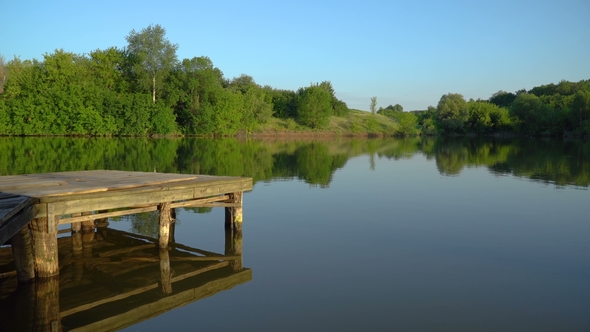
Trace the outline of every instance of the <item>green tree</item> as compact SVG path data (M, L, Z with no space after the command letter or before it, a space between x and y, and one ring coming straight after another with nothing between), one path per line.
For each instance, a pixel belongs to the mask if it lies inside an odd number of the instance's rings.
M534 135L542 134L547 127L549 109L540 99L540 98L533 94L524 93L517 96L511 106L510 110L510 114L515 120L515 124L518 131L525 134Z
M578 130L579 131L585 134L590 134L590 90L580 90L576 92L572 105L571 111L571 115Z
M372 114L376 114L377 97L375 96L376 97L371 97L370 108Z
M468 130L474 133L481 134L486 134L491 132L493 127L491 117L491 111L492 107L498 107L494 104L480 101L469 101L468 103L469 117L466 124Z
M241 115L242 127L247 130L250 131L254 129L260 124L266 123L272 116L272 103L267 102L266 93L261 86L257 84L252 77L244 74L231 80L228 86L229 89L242 93L244 104L241 110ZM271 98L268 98L270 102Z
M121 50L115 47L111 47L104 50L100 50L98 49L90 52L90 69L93 75L94 83L99 85L109 91L126 92L130 89L126 80L124 70L126 66L127 58L124 50Z
M415 114L408 112L399 112L397 119L399 125L396 134L404 136L409 136L415 134L418 121L418 119Z
M0 135L6 135L10 133L11 131L11 123L7 108L6 107L4 99L0 99Z
M4 56L0 54L0 93L1 95L4 91L4 85L5 85L8 78L8 74L7 71L5 64L5 60Z
M380 107L377 113L382 115L394 118L400 113L403 112L403 108L401 105L397 104L395 106L393 105L389 105L385 108Z
M437 120L441 128L448 133L461 133L464 129L464 125L468 118L468 110L467 103L461 94L456 94L450 93L442 96L437 106Z
M194 57L191 59L184 59L178 67L173 70L167 78L165 87L162 90L166 104L173 108L182 131L188 134L213 134L215 131L215 118L214 107L222 93L224 80L222 72L214 66L211 60L207 57Z
M251 76L244 74L242 74L238 77L236 77L232 79L229 83L228 87L233 90L238 91L244 94L249 90L256 88L260 88L260 87L254 80Z
M273 89L269 87L264 87L266 93L270 95L272 106L273 104L273 116L280 118L296 118L297 114L297 110L298 96L297 92L290 90L285 90Z
M349 110L345 102L342 101L338 99L335 95L335 91L330 81L324 81L319 84L319 86L329 92L329 93L331 97L331 101L332 113L333 115L342 117L347 115Z
M298 106L298 118L301 123L312 128L321 128L327 125L332 112L331 99L330 93L317 84L313 84L309 87L299 89Z
M517 96L513 93L506 92L500 90L492 95L489 99L490 102L500 107L509 107L516 97Z
M126 38L128 45L128 50L137 58L137 64L134 69L138 72L139 75L144 77L151 81L152 91L152 102L156 103L156 80L175 66L177 62L176 52L178 48L178 44L172 44L165 36L166 30L160 26L156 24L143 29L139 32L132 30Z

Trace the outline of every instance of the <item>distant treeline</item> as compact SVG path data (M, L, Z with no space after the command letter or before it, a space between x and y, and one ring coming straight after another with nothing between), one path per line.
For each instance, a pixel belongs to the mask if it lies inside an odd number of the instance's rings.
M427 110L421 111L403 112L403 107L398 104L379 109L378 113L397 119L402 128L408 128L405 132L409 134L415 132L411 124L415 124L421 129L421 133L426 135L443 134L474 134L479 135L502 134L513 134L535 136L553 136L576 135L581 136L590 135L590 80L583 80L576 83L563 80L558 84L551 84L535 87L528 91L524 89L512 93L503 91L496 92L487 100L472 100L466 101L461 94L450 93L442 96L436 107L429 106Z
M331 116L346 116L350 110L344 102L336 98L334 88L328 80L292 91L258 85L251 76L243 75L229 80L206 56L180 60L175 56L178 45L170 43L165 36L165 29L158 25L151 25L138 32L132 30L126 38L128 45L123 49L112 47L80 55L59 50L44 55L43 60L22 60L16 57L8 62L0 55L0 135L141 135L164 134L230 135L255 131L274 117L295 121L310 128L326 128ZM465 100L461 94L450 93L442 96L437 106L423 111L404 112L401 104L391 105L376 112L394 119L399 124L395 134L401 135L470 134L482 135L511 134L539 136L590 135L590 79L575 83L566 81L513 92L498 91L487 100ZM371 111L375 113L376 96L371 101Z
M135 135L170 134L234 135L239 132L250 132L273 117L296 119L300 124L313 128L325 127L331 115L342 116L348 113L347 105L335 97L334 89L329 81L310 85L297 91L281 90L256 84L252 77L244 75L228 80L208 57L195 57L178 61L176 54L178 45L170 43L165 36L165 29L158 25L152 25L138 32L133 29L127 37L128 45L122 49L112 47L102 50L98 49L82 55L58 50L44 56L42 61L15 58L7 62L0 56L0 135Z

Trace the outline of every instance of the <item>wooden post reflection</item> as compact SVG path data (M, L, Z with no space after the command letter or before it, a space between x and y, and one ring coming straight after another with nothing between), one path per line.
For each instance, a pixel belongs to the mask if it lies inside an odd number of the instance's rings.
M37 279L35 286L35 305L33 330L36 331L52 331L50 332L62 331L62 328L60 318L59 293L59 277L49 278Z
M72 227L71 234L71 238L72 262L72 278L74 281L78 281L82 280L83 276L84 267L84 263L82 259L83 255L83 241L82 237L81 228L75 227L77 228Z
M171 274L170 261L169 252L167 248L160 248L159 251L160 275L160 279L161 289L164 294L172 294Z
M107 228L109 225L108 218L97 218L99 219L95 219L95 223L96 227L101 228ZM99 213L104 213L109 212L106 210L100 210Z
M82 245L82 249L83 257L91 258L93 254L93 243L95 236L95 225L94 220L85 221L81 222ZM91 215L91 212L86 212L81 215Z
M0 323L0 330L9 332L10 331L33 331L34 310L35 302L35 283L33 282L19 284L17 289L7 297L2 299L0 302L0 309L2 320Z
M242 231L237 231L226 227L225 234L225 255L239 255L239 258L234 260L230 261L230 267L235 271L239 271L243 269L242 256Z

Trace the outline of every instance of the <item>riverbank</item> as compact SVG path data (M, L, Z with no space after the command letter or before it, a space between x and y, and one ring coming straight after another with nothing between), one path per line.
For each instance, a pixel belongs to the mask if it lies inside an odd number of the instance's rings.
M266 123L261 125L254 130L249 132L244 130L239 131L236 135L229 135L240 137L278 137L287 138L291 137L295 138L300 137L386 137L395 136L399 126L396 120L390 118L379 114L374 115L368 112L357 110L350 110L346 116L332 116L327 126L321 129L308 127L299 123L292 118L283 119L272 117ZM187 135L176 133L178 134L157 135L159 134L145 135L114 135L122 137L140 137L144 136L155 137L183 137L187 136L200 137L210 137L219 135ZM112 135L68 135L33 134L29 135L3 135L5 136L56 137L65 136L76 137L93 137L114 136Z

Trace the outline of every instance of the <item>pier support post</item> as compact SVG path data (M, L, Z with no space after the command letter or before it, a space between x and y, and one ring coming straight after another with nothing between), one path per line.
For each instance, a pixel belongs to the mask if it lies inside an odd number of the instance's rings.
M73 222L71 225L71 232L72 234L79 233L81 230L81 222ZM72 217L76 217L82 214L72 214Z
M159 248L166 248L169 243L170 231L170 227L172 220L170 202L158 205L159 215Z
M28 224L17 233L12 237L11 244L13 256L17 274L17 280L21 283L27 282L35 278L34 262L31 239Z
M34 219L30 222L33 241L33 251L35 266L35 272L37 277L42 278L47 278L59 275L57 235L57 227L58 219L52 214L48 214L52 217Z
M241 233L243 217L242 213L243 197L243 192L236 192L234 193L230 193L228 203L232 203L236 205L234 206L225 208L225 227L236 231Z

